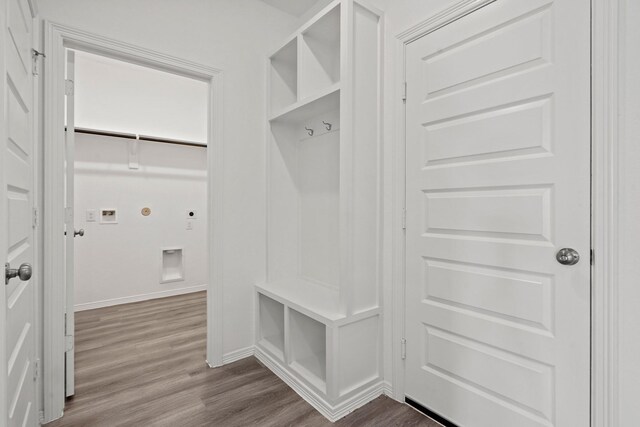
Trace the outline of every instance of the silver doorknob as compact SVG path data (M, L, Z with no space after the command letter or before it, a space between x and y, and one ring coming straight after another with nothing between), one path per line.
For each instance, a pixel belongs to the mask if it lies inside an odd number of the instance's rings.
M78 236L83 237L85 233L84 229L80 229L79 231L74 231L74 237Z
M578 263L580 259L579 253L575 250L571 248L564 248L557 252L556 258L559 263L565 265L574 265Z
M5 263L5 285L8 284L10 279L17 277L21 280L24 281L30 280L32 276L32 266L28 263L24 263L17 269L11 269L9 263Z

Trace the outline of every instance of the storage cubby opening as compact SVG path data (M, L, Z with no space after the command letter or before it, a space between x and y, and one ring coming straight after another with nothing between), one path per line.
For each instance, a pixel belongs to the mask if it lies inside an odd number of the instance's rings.
M278 111L296 102L298 98L298 71L297 73L298 53L297 38L294 38L270 58L271 70L270 75L271 97L271 111Z
M284 305L264 295L259 294L260 337L260 342L282 359L284 352Z
M294 310L290 310L290 335L291 357L291 367L311 383L324 392L326 387L326 326L319 322Z
M340 5L338 5L303 32L299 49L299 93L301 99L311 96L325 88L330 86L340 81Z

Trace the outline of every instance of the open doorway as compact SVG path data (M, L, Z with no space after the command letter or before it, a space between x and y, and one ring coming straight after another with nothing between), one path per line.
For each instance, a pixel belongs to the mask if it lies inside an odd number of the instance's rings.
M67 136L72 134L79 144L89 146L89 138L100 138L103 144L126 144L126 171L134 171L137 156L139 169L145 169L143 157L162 146L177 148L186 142L188 150L200 150L199 159L206 162L206 195L200 201L204 201L204 209L191 206L179 210L175 221L183 231L206 235L203 263L206 273L206 300L201 303L204 315L206 351L197 352L198 363L216 367L222 364L222 240L220 234L222 227L221 207L223 166L222 139L222 71L217 69L118 42L57 24L47 23L46 39L49 60L45 65L45 127L44 180L46 188L44 203L44 251L47 255L44 264L44 323L43 328L44 362L49 368L44 374L44 420L49 421L60 417L65 407L65 397L74 391L65 386L73 383L73 367L67 368L70 358L67 349L73 347L73 326L73 319L64 319L64 313L73 315L75 309L89 308L115 302L128 302L139 298L146 293L109 298L96 298L88 305L76 307L75 292L67 291L67 279L76 277L65 273L71 270L65 261L76 257L65 255L65 251L89 236L89 228L105 229L121 225L123 210L117 206L84 206L80 215L71 222L75 209L67 209L65 193L74 196L76 190L68 191L69 181L65 180L67 164L75 164L65 151ZM68 49L101 56L103 60L118 60L129 66L133 65L170 76L196 80L206 86L206 148L192 145L202 142L191 136L126 129L112 129L117 135L98 135L90 129L101 131L99 124L88 124L82 133L66 133L65 128L65 95L76 88L65 82ZM164 286L155 297L178 292L199 290L197 286L184 283L190 275L191 263L198 260L172 242L162 247L156 259L159 264L153 271L157 285ZM138 200L143 204L135 208L136 221L157 220L160 206ZM72 236L83 227L76 220L92 219L96 209L95 221L89 221L83 238ZM152 122L155 126L164 125L171 121L157 113ZM118 88L117 93L136 91L140 83ZM118 282L126 282L127 278L115 267ZM101 97L112 99L116 92L113 88ZM162 84L156 95L167 94L167 86ZM166 200L169 186L159 183ZM100 224L102 213L111 224ZM120 246L124 252L131 254L126 243ZM63 226L70 231L66 236L59 230ZM87 163L104 161L95 157ZM119 193L131 193L128 186ZM181 205L173 201L171 210ZM159 105L156 99L150 110ZM76 109L70 109L73 120ZM166 162L161 167L171 169ZM81 151L71 150L74 156Z
M134 355L139 349L126 347L127 340L122 328L134 333L156 334L158 338L165 337L171 326L149 323L136 325L133 312L144 311L150 303L124 308L124 304L199 292L190 299L191 311L200 313L198 324L203 350L206 338L207 230L207 144L208 86L206 82L78 50L68 50L67 54L65 207L66 213L66 333L69 343L66 349L65 393L67 397L75 394L75 352L108 352L119 345L120 350ZM165 321L182 313L172 310L174 305L184 305L184 297L165 302ZM85 382L96 382L96 378L88 377ZM76 319L75 312L84 312ZM76 324L82 327L76 334Z

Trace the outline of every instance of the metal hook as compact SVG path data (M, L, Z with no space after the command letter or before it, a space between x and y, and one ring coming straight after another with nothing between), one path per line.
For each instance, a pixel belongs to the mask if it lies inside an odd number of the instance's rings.
M330 123L328 123L323 120L322 122L325 126L327 131L331 131L332 127L332 124Z
M309 136L313 136L314 134L314 130L309 128L306 125L305 127L305 131L306 129Z

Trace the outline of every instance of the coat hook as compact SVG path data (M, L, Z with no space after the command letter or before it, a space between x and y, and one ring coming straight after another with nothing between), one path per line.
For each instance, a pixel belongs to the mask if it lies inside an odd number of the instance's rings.
M330 123L328 123L323 120L324 121L322 121L325 126L327 131L331 131L332 127L332 124Z
M305 127L305 131L306 129L309 136L313 136L314 134L314 130L309 128L306 125Z

